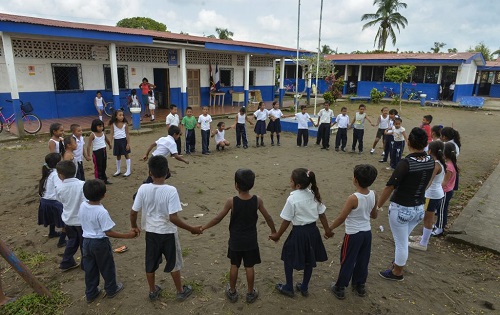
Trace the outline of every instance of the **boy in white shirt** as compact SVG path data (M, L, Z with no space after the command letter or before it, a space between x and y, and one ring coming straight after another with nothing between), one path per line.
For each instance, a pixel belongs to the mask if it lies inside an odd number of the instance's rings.
M302 145L302 141L303 139L304 147L307 147L308 141L308 122L310 121L313 125L317 126L309 115L306 111L306 105L302 105L301 108L301 112L296 114L295 115L296 118L298 122L297 143L297 147L300 147Z
M209 149L210 129L211 131L210 124L212 120L211 116L208 113L208 107L203 107L202 112L203 113L199 116L198 121L197 128L201 128L202 148L202 153L203 155L207 155L211 153Z
M318 112L318 118L317 123L318 127L316 144L318 145L322 143L322 149L329 150L330 130L331 126L333 126L332 119L334 116L334 112L329 108L330 104L327 100L324 104L324 108Z
M339 146L343 152L346 152L345 148L347 144L347 131L349 127L349 117L347 114L347 110L346 106L341 108L341 112L342 113L337 116L334 124L338 124L338 128L336 136L335 147L335 151L339 151Z
M80 180L85 181L85 177L83 165L83 158L90 162L90 158L87 154L86 150L84 150L85 144L84 138L82 134L82 129L80 125L76 124L72 124L70 127L72 134L76 141L77 147L73 152L75 160L77 161L78 165L77 169L76 178Z
M151 157L148 162L149 172L154 182L142 185L139 189L130 213L131 228L139 234L141 229L137 226L137 213L142 210L141 223L142 229L146 231L146 275L149 286L149 299L153 301L158 299L162 289L155 282L155 272L158 268L163 255L166 260L165 272L170 272L177 291L177 300L184 301L192 292L191 286L186 285L182 286L180 270L183 264L182 254L177 231L177 227L187 230L194 234L202 234L201 226L191 226L185 223L177 214L182 210L178 193L175 187L165 184L165 180L168 170L168 162L166 158L160 155Z
M167 116L166 119L166 123L167 133L170 127L171 126L175 126L179 127L180 121L179 115L177 113L177 107L175 104L171 104L170 107L170 112ZM176 140L177 150L178 153L182 152L181 149L181 139L179 136ZM183 133L179 134L182 135L182 134Z

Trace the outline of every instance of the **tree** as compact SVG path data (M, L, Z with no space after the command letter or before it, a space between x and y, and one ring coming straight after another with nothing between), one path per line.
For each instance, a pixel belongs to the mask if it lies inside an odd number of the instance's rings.
M116 26L120 27L131 28L151 30L160 31L167 31L167 28L165 24L156 21L150 18L144 17L134 17L132 18L126 18L119 21L116 25Z
M446 44L442 42L434 42L434 47L432 47L430 48L433 53L439 53L440 49L444 47L445 45L446 47Z
M492 58L494 55L497 55L497 58L500 58L500 49L497 50L491 53ZM494 59L493 57L492 60Z
M448 53L457 53L458 52L457 48L448 48Z
M322 45L321 50L321 54L328 55L328 54L332 54L335 52L329 47L331 46L324 44L326 45Z
M401 112L402 92L402 83L407 80L412 73L416 68L415 66L411 65L401 65L399 66L390 67L386 70L385 74L385 78L390 81L396 83L400 84L399 94L399 98L400 110Z
M234 33L230 31L226 28L220 28L218 27L214 30L216 30L219 39L232 40L232 35L233 37Z
M379 50L385 51L387 40L391 39L392 44L396 45L396 39L395 28L400 32L400 28L405 28L408 24L407 19L398 12L399 9L407 7L407 4L399 1L400 0L374 0L373 4L378 6L376 13L370 14L365 14L361 17L361 21L367 20L371 20L371 21L363 25L362 30L374 26L379 25L379 28L374 40L374 47L377 46Z
M485 60L488 61L492 59L493 59L493 54L492 54L490 49L487 47L485 43L481 41L473 48L472 47L468 49L468 52L481 52Z

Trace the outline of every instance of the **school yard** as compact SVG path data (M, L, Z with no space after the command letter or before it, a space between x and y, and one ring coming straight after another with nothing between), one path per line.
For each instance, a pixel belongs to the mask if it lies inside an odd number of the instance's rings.
M284 281L283 265L280 259L281 248L289 229L278 244L268 240L269 231L263 219L259 219L259 236L262 264L256 266L256 286L260 292L260 298L251 306L244 303L244 296L235 304L230 304L223 294L228 282L229 261L226 257L229 217L199 237L183 230L179 232L184 256L183 281L196 289L191 298L181 303L175 302L174 287L169 275L157 270L157 280L164 289L163 297L155 303L149 302L144 267L145 236L130 240L111 240L113 247L127 245L130 251L115 255L118 280L124 283L126 289L113 299L102 298L88 305L84 297L84 273L78 269L63 273L57 269L63 250L56 247L56 240L47 238L47 228L36 225L38 204L37 185L47 147L48 136L0 144L0 177L4 181L0 187L0 237L19 253L30 259L33 271L39 279L53 289L64 293L68 301L61 310L64 314L156 314L164 312L186 314L282 314L315 313L332 314L340 312L348 314L493 314L499 307L500 261L496 255L439 239L432 239L427 253L411 250L403 282L386 281L377 275L378 271L386 269L393 259L394 245L387 218L387 204L372 223L373 240L366 298L357 297L349 289L345 300L339 301L330 293L329 286L336 278L339 268L340 248L343 236L343 225L338 229L334 238L324 241L330 258L314 270L307 298L297 295L292 299L279 294L273 289L276 283ZM379 175L372 188L380 193L391 173L379 161L381 143L374 155L368 154L377 128L367 125L365 135L365 153L361 155L321 150L312 137L307 148L296 147L294 134L283 134L281 147L271 146L267 136L266 147L256 148L251 126L246 126L251 146L247 150L234 148L235 133L232 129L225 133L232 146L225 151L217 152L211 140L211 155L202 157L199 131L197 131L197 153L187 157L189 165L169 158L169 164L173 175L167 182L178 189L183 207L181 217L192 225L200 225L207 222L221 210L226 198L234 196L234 172L239 168L250 168L257 173L256 183L252 193L260 195L278 227L281 222L279 214L290 191L289 176L294 168L305 167L316 172L320 191L327 208L327 218L332 221L339 212L347 196L353 192L352 169L358 163L370 163L377 167ZM423 114L434 115L433 124L452 126L461 133L462 148L459 160L461 171L461 187L451 204L451 223L499 162L500 142L496 134L500 112L481 110L476 111L452 108L421 108L416 105L405 105L402 112L403 126L408 130L420 124ZM167 131L162 127L149 134L132 136L132 176L113 178L103 203L115 222L117 231L126 231L130 228L129 217L133 194L147 174L146 162L140 161L148 146ZM4 260L0 260L1 276L5 291L12 296L21 296L33 292ZM368 104L367 113L374 122L383 105ZM346 105L351 118L358 105L345 102L332 107L337 115L342 105ZM247 290L243 267L237 284L240 296ZM108 157L108 176L114 172L114 158ZM91 162L85 162L86 176L91 178L93 168ZM301 272L295 272L295 281L301 281ZM418 225L413 234L420 233L422 225ZM235 119L224 119L228 126ZM348 132L348 144L352 139L352 132Z

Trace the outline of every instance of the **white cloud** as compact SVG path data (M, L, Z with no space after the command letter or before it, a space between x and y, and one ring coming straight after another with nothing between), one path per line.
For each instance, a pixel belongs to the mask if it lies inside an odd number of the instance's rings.
M257 21L258 23L263 29L272 30L274 31L279 30L281 24L280 20L276 18L272 13L271 15L261 16L257 17Z

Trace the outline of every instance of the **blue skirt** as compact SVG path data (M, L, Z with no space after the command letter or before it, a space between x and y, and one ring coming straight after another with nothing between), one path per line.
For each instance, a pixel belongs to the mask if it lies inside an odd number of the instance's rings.
M281 258L284 262L291 263L295 270L303 270L307 264L316 268L316 262L323 262L328 260L327 254L318 228L315 222L302 226L293 226L293 228L286 240L283 246Z
M50 200L41 198L39 207L38 216L38 225L42 225L46 227L50 225L55 225L56 227L61 228L65 226L64 222L63 222L61 217L63 210L63 204L56 200Z
M255 125L254 130L257 135L261 135L266 134L266 126L265 121L262 120L258 120Z
M122 155L126 155L131 153L131 152L130 148L128 151L126 148L127 143L127 139L125 138L121 138L123 139L114 139L113 150L113 155L115 156Z
M270 120L267 126L267 131L271 132L271 133L275 132L277 133L281 133L281 125L280 120L279 118L274 120Z

